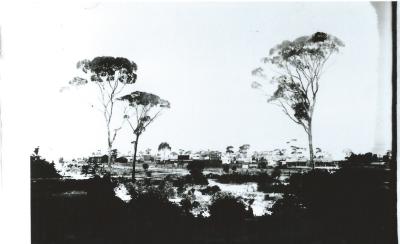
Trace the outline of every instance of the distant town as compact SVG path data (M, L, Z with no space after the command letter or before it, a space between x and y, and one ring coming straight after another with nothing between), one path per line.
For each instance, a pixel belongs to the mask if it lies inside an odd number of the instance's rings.
M287 148L262 151L254 151L250 152L250 145L246 144L238 147L235 151L233 146L228 146L225 152L213 150L188 151L181 149L176 152L169 149L169 147L161 148L157 152L150 149L138 152L138 163L144 163L152 165L168 165L172 167L185 167L190 162L206 162L209 167L222 168L223 164L243 169L256 169L275 168L310 169L308 162L308 153L307 148L296 146L297 139L292 139L287 142ZM380 155L371 153L359 154L355 154L349 150L346 152L345 159L341 160L334 160L329 152L324 151L317 147L315 150L315 167L319 169L336 170L345 165L348 160L354 162L355 158L363 162L362 167L380 167L382 168L389 167L388 163L391 157L391 152L389 149L384 155ZM89 165L95 163L106 165L108 161L108 154L103 154L100 150L87 157L73 159L67 162L60 158L58 162L62 164L66 163L84 165ZM117 150L113 150L112 156L116 166L131 166L133 158L132 154L120 154Z

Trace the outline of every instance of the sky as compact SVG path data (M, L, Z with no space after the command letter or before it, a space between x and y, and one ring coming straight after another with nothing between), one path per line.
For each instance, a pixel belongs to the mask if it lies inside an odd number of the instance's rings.
M283 41L322 31L337 36L346 46L330 60L320 82L321 86L314 115L313 130L314 145L328 151L336 158L340 158L346 148L358 153L371 151L382 152L390 149L391 139L390 120L390 62L389 33L384 30L378 31L377 15L372 5L366 2L347 3L136 3L121 2L94 4L52 4L29 3L22 9L15 5L0 14L2 23L2 57L1 90L2 120L4 133L3 140L16 145L23 144L30 150L39 145L45 158L54 159L87 156L99 149L106 150L106 131L102 116L90 106L94 96L90 90L70 88L60 92L77 73L76 61L102 56L119 56L128 58L138 65L138 79L132 90L152 92L171 102L171 108L163 113L142 135L139 150L151 148L155 151L161 142L167 141L173 150L184 149L193 151L211 149L223 151L230 144L236 149L242 144L251 144L250 150L269 150L285 146L288 140L296 138L300 146L307 147L307 137L302 128L291 121L275 106L268 103L266 97L250 87L254 79L250 72L261 64L261 59L267 55L270 48ZM128 128L124 128L117 137L115 147L125 154L131 150L133 138Z

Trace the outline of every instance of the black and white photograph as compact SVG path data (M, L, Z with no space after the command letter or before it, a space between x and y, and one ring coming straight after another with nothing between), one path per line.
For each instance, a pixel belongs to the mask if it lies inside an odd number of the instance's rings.
M220 2L149 2L119 1L49 2L33 1L22 4L8 2L0 11L0 115L1 121L0 200L2 243L59 244L267 244L397 244L397 3L393 2Z

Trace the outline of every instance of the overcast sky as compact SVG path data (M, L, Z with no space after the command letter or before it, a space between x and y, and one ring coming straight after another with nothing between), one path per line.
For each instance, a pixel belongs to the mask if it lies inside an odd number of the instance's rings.
M339 37L346 45L339 54L331 59L323 76L313 123L314 145L332 153L336 157L340 157L343 150L349 148L356 152L366 152L375 149L383 151L390 148L390 51L385 43L390 41L387 31L379 32L375 9L368 3L209 3L143 4L121 3L66 5L32 4L14 11L2 12L3 58L2 88L2 112L5 135L4 140L22 141L32 148L41 145L43 156L55 159L59 157L87 156L98 149L106 150L106 133L102 116L88 104L89 95L78 89L60 90L76 74L75 66L77 61L98 56L123 56L138 64L138 80L133 89L155 93L171 102L171 109L163 113L143 134L139 149L151 148L155 151L161 141L169 142L173 150L184 149L190 150L213 149L224 151L229 144L236 148L244 143L251 144L251 150L267 150L282 147L288 139L297 138L300 146L307 146L307 138L302 128L291 121L275 106L268 104L264 96L250 87L253 79L250 72L261 64L260 59L267 55L270 48L286 39L291 40L320 30ZM130 131L126 128L118 136L115 147L125 153L132 148Z

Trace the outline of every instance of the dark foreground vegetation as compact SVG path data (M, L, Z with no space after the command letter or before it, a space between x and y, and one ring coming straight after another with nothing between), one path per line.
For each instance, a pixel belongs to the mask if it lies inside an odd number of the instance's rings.
M314 171L304 174L294 174L290 177L288 185L283 188L284 198L276 202L272 209L273 214L259 217L254 217L241 201L232 196L222 193L215 187L205 187L204 191L213 194L212 202L209 208L210 217L194 217L190 211L196 205L186 198L178 204L168 201L168 192L162 184L157 186L144 184L138 188L139 181L129 189L132 200L127 203L116 197L113 189L117 186L116 178L112 180L107 175L84 180L57 179L53 165L47 163L45 173L52 172L47 177L32 177L31 185L32 227L32 244L63 243L158 243L267 243L280 244L292 243L301 244L324 243L367 244L396 243L394 220L395 216L394 193L389 171L378 169L347 168L333 173ZM203 182L201 170L193 166L189 180L194 184ZM218 179L222 181L242 181L244 177L231 174ZM250 176L256 181L274 182L274 178L265 174L258 176ZM38 158L33 157L31 161L32 173L39 167L43 168L43 162L36 164Z

